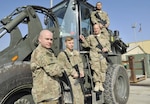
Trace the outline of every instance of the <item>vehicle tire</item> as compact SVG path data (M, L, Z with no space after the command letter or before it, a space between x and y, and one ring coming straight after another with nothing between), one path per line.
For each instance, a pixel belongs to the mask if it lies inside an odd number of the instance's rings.
M104 92L104 96L105 104L126 104L128 100L129 94L129 80L127 72L125 68L121 65L113 64L115 65L110 65L107 70L106 76L106 80L104 84L105 91Z
M32 83L32 76L30 68L29 62L16 62L14 63L9 63L2 66L0 66L0 104L34 104L31 93Z

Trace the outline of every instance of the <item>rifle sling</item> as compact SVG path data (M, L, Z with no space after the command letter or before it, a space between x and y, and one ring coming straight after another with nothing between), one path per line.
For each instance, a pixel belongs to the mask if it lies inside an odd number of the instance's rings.
M67 58L67 59L71 65L71 63L70 59L66 51L63 51Z
M95 38L98 43L98 44L101 48L102 51L103 48L96 35Z
M72 65L69 57L66 51L63 51L65 54L67 58L67 59L71 65ZM77 71L79 77L80 77L80 73L78 68L75 68L76 65L72 67L76 69L75 70Z
M104 57L105 57L108 63L113 64L111 60L108 56L108 55L105 54L107 53L101 52L103 56ZM103 48L101 44L98 40L97 36L95 36L96 41L97 39L98 45L102 51Z
M95 15L98 20L99 18L99 21L104 27L106 23L107 24L106 20L103 20L100 16L98 12L96 12Z

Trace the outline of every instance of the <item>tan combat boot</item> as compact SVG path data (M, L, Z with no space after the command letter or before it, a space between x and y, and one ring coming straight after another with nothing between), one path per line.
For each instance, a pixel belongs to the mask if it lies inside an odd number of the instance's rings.
M99 83L99 89L100 91L104 91L104 88L102 83Z
M100 83L98 82L95 83L94 91L98 92L100 89Z

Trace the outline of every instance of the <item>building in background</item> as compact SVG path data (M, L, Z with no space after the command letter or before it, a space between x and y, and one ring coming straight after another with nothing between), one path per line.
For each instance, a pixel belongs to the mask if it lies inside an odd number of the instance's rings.
M135 75L144 75L145 73L145 76L150 78L150 40L145 40L147 41L142 41L138 42L128 43L129 46L127 50L127 53L123 54L122 56L122 60L124 63L122 64L126 64L124 65L128 67L126 68L129 68L129 63L128 63L130 55L131 57L132 55L134 59L133 66L131 66L135 69L134 73L135 71ZM142 63L141 59L142 61L144 58L144 63ZM140 61L141 61L141 63L137 63ZM142 70L139 70L140 69Z

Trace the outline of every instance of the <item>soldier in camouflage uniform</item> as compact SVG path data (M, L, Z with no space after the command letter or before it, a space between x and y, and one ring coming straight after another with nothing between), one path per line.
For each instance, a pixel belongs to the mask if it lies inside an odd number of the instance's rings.
M93 26L95 24L99 24L101 29L101 31L103 34L103 36L104 34L109 41L110 36L109 38L109 35L108 28L110 24L109 18L107 13L106 12L102 10L102 3L101 2L97 2L96 5L96 10L91 13L91 19ZM100 19L96 17L95 13L96 14L97 12L98 14L103 21L106 21L106 24L104 24L100 23Z
M93 71L93 79L95 83L94 91L104 91L103 84L103 83L105 80L105 76L107 68L107 63L106 58L103 57L102 52L107 52L111 50L110 48L110 44L108 40L109 39L106 39L104 35L101 34L101 32L100 28L98 24L96 24L93 26L94 32L94 34L90 35L87 37L86 38L82 35L80 35L80 39L81 39L83 43L82 44L83 47L90 47L90 51L89 55L90 53L91 63L91 67ZM101 44L103 48L102 50L97 47L98 45L98 41L99 41ZM97 38L99 40L97 41L96 38Z
M74 102L74 104L84 104L84 98L81 88L80 84L77 79L79 77L84 77L83 64L82 60L78 51L73 49L74 45L74 41L72 37L68 36L69 37L66 37L65 41L66 49L63 51L59 53L58 57L57 57L61 65L65 67L64 68L66 71L70 81L72 87ZM76 68L73 68L74 65L78 65L79 71L80 71L79 73L74 69ZM63 52L65 51L66 53Z
M32 92L33 98L35 102L35 104L58 104L58 103L60 96L61 88L60 90L60 85L58 79L59 76L62 76L62 70L58 65L58 63L56 57L55 58L54 54L51 49L52 44L53 40L53 33L48 30L42 30L40 33L38 40L39 40L39 44L37 48L33 51L31 58L31 68L33 79L33 85Z

